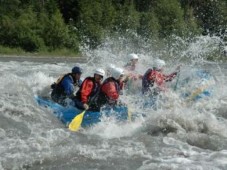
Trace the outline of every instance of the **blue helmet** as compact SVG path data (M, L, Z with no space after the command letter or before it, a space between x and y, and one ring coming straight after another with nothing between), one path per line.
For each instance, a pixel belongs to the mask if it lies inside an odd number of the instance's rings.
M72 68L72 73L78 74L76 73L81 74L82 74L82 69L79 67L76 66Z

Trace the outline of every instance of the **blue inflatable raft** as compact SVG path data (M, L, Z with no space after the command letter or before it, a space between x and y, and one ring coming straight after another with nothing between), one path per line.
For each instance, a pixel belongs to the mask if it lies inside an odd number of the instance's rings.
M204 98L211 97L213 93L213 89L215 85L215 81L213 76L208 72L204 70L196 70L193 74L193 71L190 76L185 77L179 84L179 88L181 89L181 97L189 101L197 101Z
M116 120L121 121L125 121L129 119L130 119L128 113L128 108L125 106L116 106L114 107L106 107L102 108L100 112L87 111L85 112L81 126L84 127L88 127L101 121L102 116L110 117L114 117ZM39 96L35 96L35 99L39 105L48 108L49 108L54 111L53 112L58 118L60 120L67 126L72 121L74 117L81 113L83 110L78 109L75 107L71 106L65 107L52 101L48 99L45 99Z

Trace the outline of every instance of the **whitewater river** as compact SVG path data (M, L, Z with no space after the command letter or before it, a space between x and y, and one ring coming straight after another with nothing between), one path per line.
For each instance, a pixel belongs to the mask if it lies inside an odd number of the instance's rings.
M95 66L90 63L78 63L74 61L61 62L52 60L47 63L40 61L13 61L5 60L0 62L0 169L49 169L53 170L58 169L85 169L132 170L136 169L143 170L182 170L186 169L201 170L223 170L227 169L227 65L225 64L210 63L202 66L210 71L215 78L216 84L213 88L213 92L212 96L196 102L187 103L182 101L180 97L181 90L169 90L166 95L168 99L164 106L155 111L151 109L141 107L140 99L143 98L139 92L126 95L121 97L128 103L132 113L137 113L146 114L146 117L138 117L134 122L118 123L111 119L104 118L102 122L89 129L83 129L79 132L75 133L71 132L52 114L51 110L41 107L34 101L34 94L49 95L49 90L48 86L56 80L60 74L69 72L74 65L78 65L84 68L83 78L91 74ZM188 73L192 73L191 68L200 67L183 64L182 69L181 77ZM176 64L167 63L167 72L172 71ZM96 65L104 67L105 62L102 60ZM142 67L141 74L147 69ZM177 84L175 79L171 84Z

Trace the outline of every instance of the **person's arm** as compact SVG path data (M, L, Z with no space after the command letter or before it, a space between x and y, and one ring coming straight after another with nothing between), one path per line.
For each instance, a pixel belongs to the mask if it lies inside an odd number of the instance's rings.
M74 90L73 80L68 76L66 77L62 80L61 85L63 86L65 94L68 96L71 96L73 94Z
M88 99L92 91L94 85L92 81L90 80L85 80L85 81L82 86L81 89L81 101L84 105L85 104L88 102Z
M174 72L169 75L164 75L165 78L164 78L166 82L171 81L175 78L178 73L179 72Z
M168 81L172 81L177 75L180 71L180 67L182 65L179 65L178 67L177 65L176 71L172 73L169 75L165 75L164 74L165 78L166 83Z

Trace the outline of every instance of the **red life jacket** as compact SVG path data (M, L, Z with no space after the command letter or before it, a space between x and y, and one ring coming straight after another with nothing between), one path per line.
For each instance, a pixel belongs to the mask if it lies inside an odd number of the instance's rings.
M169 75L166 75L161 72L156 70L148 69L146 73L144 75L142 82L142 92L144 93L150 90L149 89L149 88L154 86L155 85L160 89L158 90L164 91L165 89L165 82L167 81L171 81L177 74L177 72L175 72Z
M106 97L110 99L111 100L117 100L119 98L119 94L121 89L119 81L118 81L111 77L110 77L106 79L103 83L101 87L101 89L100 93L102 93L106 95Z
M94 100L94 98L97 94L99 91L100 87L100 83L96 82L94 77L87 77L82 83L81 87L80 88L76 94L76 98L83 103L88 103L93 100Z
M165 83L165 78L166 76L162 73L158 71L154 70L150 72L147 77L149 80L154 81L155 84L161 89L163 89L165 84L164 81Z
M97 102L97 106L100 107L101 107L106 104L112 105L116 104L117 100L119 97L120 91L122 86L120 85L119 81L118 81L112 77L110 77L106 79L103 83L100 89L100 91Z

